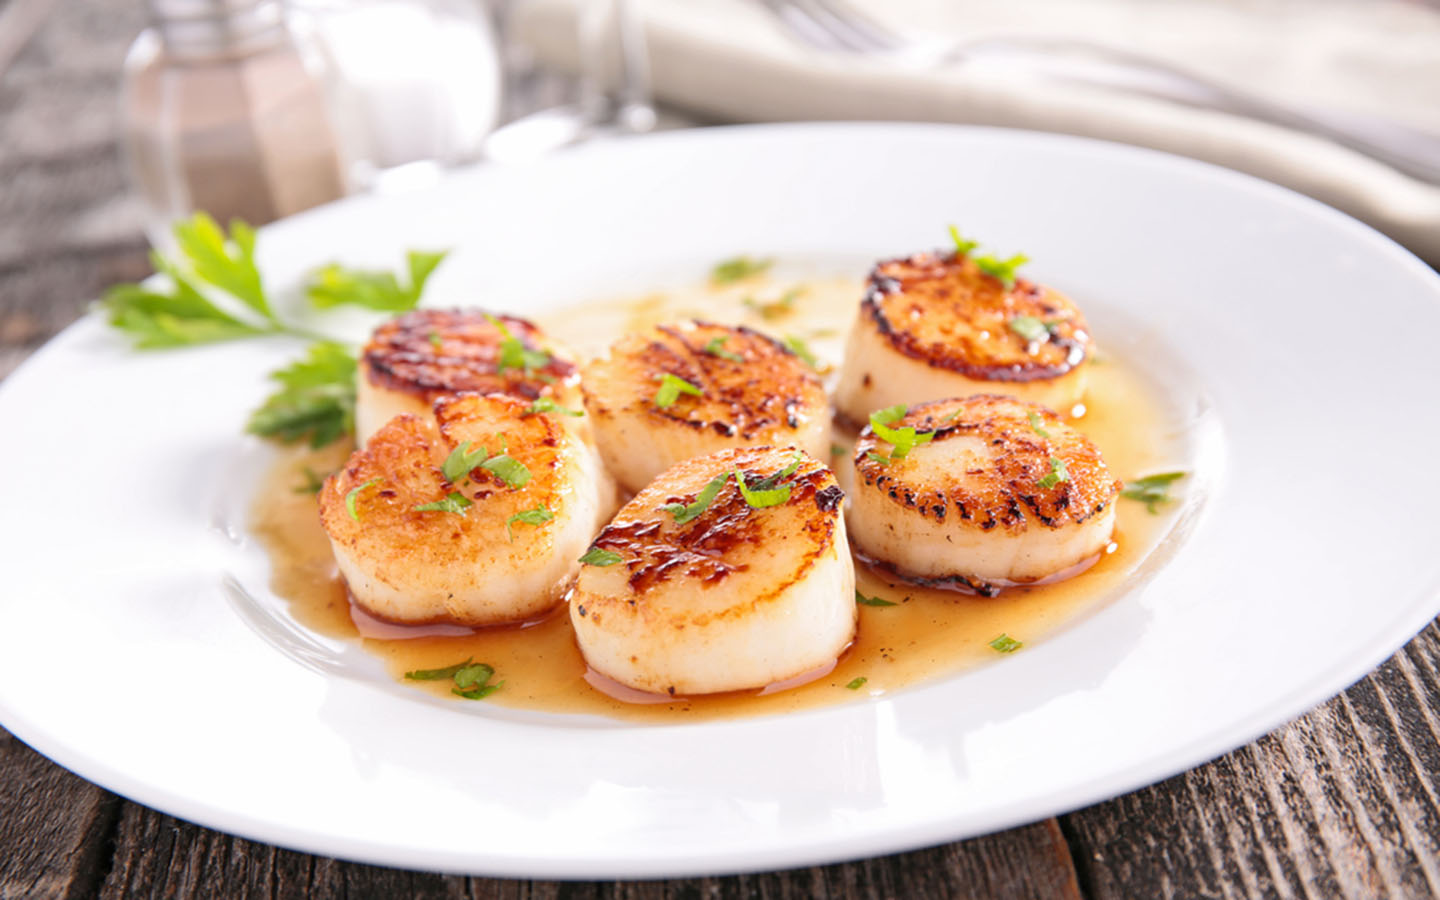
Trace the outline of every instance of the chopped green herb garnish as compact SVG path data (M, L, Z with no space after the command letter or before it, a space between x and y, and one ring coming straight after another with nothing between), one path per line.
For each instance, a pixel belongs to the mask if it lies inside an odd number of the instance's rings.
M950 236L955 245L957 256L964 256L968 254L978 246L978 242L964 239L959 232L957 227L953 224L948 227Z
M666 408L674 404L681 393L689 394L695 396L704 396L702 390L684 379L669 373L665 373L657 378L661 383L654 396L654 404L660 408Z
M1050 435L1042 426L1042 417L1035 410L1029 410L1027 415L1031 429L1039 436L1043 438L1049 439Z
M1123 498L1144 502L1152 514L1158 513L1158 505L1173 500L1169 495L1169 487L1175 481L1186 476L1183 470L1146 476L1126 483L1120 494Z
M567 416L580 417L585 415L584 411L570 409L561 405L551 398L547 397L539 397L522 413L523 417L543 413L556 413Z
M752 297L747 297L742 300L742 304L758 314L767 321L778 319L793 312L796 300L804 293L804 288L796 287L784 292L781 296L774 300L762 301Z
M472 664L472 659L468 657L465 661L443 668L408 671L404 673L404 678L408 680L439 680L453 678L459 672Z
M842 456L847 454L848 448L841 444L832 442L829 449L830 456Z
M909 409L904 403L873 412L869 418L871 429L877 436L891 444L893 448L889 460L903 459L915 447L933 440L934 432L917 432L912 425L897 429L888 427L903 418Z
M583 564L604 567L621 562L623 558L619 554L612 551L593 546L578 560Z
M990 647L998 652L1005 653L1010 653L1023 647L1023 643L1012 638L1006 634L1003 633L987 643Z
M498 682L494 684L487 684L473 689L467 690L456 688L452 688L452 693L463 698L473 700L478 700L483 699L496 691L503 686L504 682Z
M710 277L713 284L720 285L733 283L762 273L769 269L774 263L774 259L756 259L742 255L719 262L712 268Z
M892 461L891 457L883 455L874 451L868 451L866 457L882 465L888 466Z
M517 522L530 525L537 526L554 519L554 514L543 504L534 508L518 512L506 519L506 528L509 539L513 542L513 524Z
M1034 343L1046 340L1050 334L1050 330L1042 320L1029 316L1022 315L1009 319L1008 328L1028 342Z
M486 682L494 675L493 666L483 663L465 665L455 671L452 677L458 688L467 689Z
M734 475L742 495L747 505L753 508L765 508L782 504L789 500L791 492L791 486L787 484L768 489L758 488L752 490L747 484L742 473L737 470Z
M351 352L338 343L320 342L311 346L306 357L272 373L269 377L282 385L251 416L246 427L250 433L291 443L308 437L311 447L321 447L353 432L354 422L356 362Z
M1007 290L1015 285L1017 269L1030 259L1023 254L1017 254L1007 259L1003 260L987 255L974 258L975 265L983 272L995 278L1003 284Z
M305 289L306 295L317 308L324 309L346 304L384 312L402 312L416 308L428 277L445 258L446 252L408 251L407 256L408 283L402 286L393 272L345 268L332 262L312 273ZM431 334L431 342L439 347L438 335Z
M851 690L857 690L864 686L868 682L868 678L861 676L855 678L845 685L846 689Z
M293 488L293 493L300 494L316 494L323 488L324 482L327 476L316 473L308 466L303 466L302 471L306 482Z
M473 505L473 501L456 491L452 491L444 498L435 502L414 506L412 511L436 511L453 513L462 516L466 516L466 510Z
M440 335L434 331L428 333L428 340L431 345L437 349L442 348L443 341Z
M1049 462L1051 471L1037 482L1037 486L1042 489L1049 489L1059 483L1069 481L1069 474L1062 459L1050 457Z
M742 364L745 360L742 355L723 349L727 337L721 336L716 336L708 341L702 350L707 354Z
M360 519L356 507L356 502L359 494L368 488L380 483L383 479L377 478L366 482L354 488L346 494L345 501L345 506L348 513L352 519L358 522Z
M489 471L512 489L518 489L524 487L531 478L531 472L525 465L507 454L503 453L492 457L479 464L479 468Z
M471 452L471 441L464 441L452 450L442 465L442 473L448 482L457 483L488 458L488 452L483 447Z
M856 602L861 605L876 607L885 607L896 606L897 604L891 601L885 600L877 596L873 597L866 597L857 589L855 593Z
M529 348L509 330L507 326L496 317L490 314L485 314L485 318L500 331L503 339L499 347L499 354L497 364L497 373L502 373L507 369L521 370L528 374L551 363L551 356L546 352Z
M821 373L829 369L815 357L804 340L794 335L787 335L783 340L784 345L803 360L811 369Z
M780 481L795 473L803 463L804 455L797 451L791 462L784 468L759 482L754 486L754 490L768 490L775 487Z
M730 473L726 472L714 477L699 493L694 502L689 504L673 503L664 505L659 509L671 513L676 523L684 524L698 517L708 508L730 477Z

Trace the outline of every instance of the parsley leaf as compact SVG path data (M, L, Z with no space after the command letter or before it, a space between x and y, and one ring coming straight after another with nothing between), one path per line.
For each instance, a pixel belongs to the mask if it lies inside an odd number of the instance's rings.
M855 678L845 685L846 689L851 690L857 690L864 686L868 682L868 678L861 676Z
M413 511L436 511L453 513L462 516L466 516L466 510L473 505L473 501L456 491L452 491L444 498L435 502L414 506Z
M1069 474L1062 459L1050 457L1049 462L1051 471L1037 482L1037 486L1042 489L1049 489L1059 483L1069 481Z
M768 321L781 318L793 312L796 300L805 292L803 287L795 287L784 292L781 296L774 300L762 301L752 297L747 297L742 300L742 305L755 312Z
M541 504L537 507L519 512L509 517L506 521L506 528L509 539L513 542L513 524L517 522L534 526L538 526L554 519L554 515L545 505Z
M899 404L872 413L869 420L872 431L879 437L892 445L893 449L887 462L904 458L915 447L933 440L934 432L925 432L917 433L913 425L895 429L888 427L903 418L908 410L906 404Z
M442 473L448 482L457 483L488 458L488 451L483 447L471 452L471 441L464 441L453 449L442 465Z
M697 495L695 501L687 505L682 503L673 503L660 506L661 510L671 513L676 524L686 524L701 515L712 503L730 477L731 472L726 472L714 477Z
M402 285L396 275L389 271L345 268L337 263L326 264L312 273L305 287L306 296L317 309L327 309L346 304L384 312L402 312L416 308L428 277L445 257L447 252L412 251L407 252L408 284ZM434 345L439 346L436 335L431 338Z
M657 378L661 383L654 396L654 404L660 408L666 408L674 404L681 393L704 397L702 390L689 382L670 373L665 373Z
M522 412L522 416L529 416L544 413L556 413L567 416L576 417L581 417L585 415L584 411L570 409L561 405L551 398L547 397L538 397L527 409Z
M813 370L817 372L826 372L829 367L819 361L810 350L804 340L796 336L786 335L783 341L785 347L798 356Z
M1000 653L1010 653L1023 647L1023 643L1012 638L1003 632L1002 634L988 642L988 646Z
M354 425L356 361L347 349L338 343L323 342L311 345L307 357L271 374L271 378L281 384L281 389L270 396L252 414L245 428L251 433L289 443L308 437L312 447L321 447L352 432Z
M1008 328L1028 342L1035 343L1048 339L1050 331L1045 322L1035 317L1020 315L1009 320Z
M381 482L384 479L376 478L355 487L347 493L344 501L346 509L350 517L355 521L361 521L356 508L356 502L360 494L367 489Z
M858 604L875 607L887 607L896 606L897 604L879 597L866 597L857 589L855 592L855 599Z
M505 453L498 455L491 457L480 463L479 467L492 473L509 487L513 489L523 488L531 478L531 472L524 464Z
M768 490L773 488L783 479L795 473L803 463L804 455L797 451L791 462L784 468L759 482L755 486L755 490Z
M707 342L703 349L706 354L729 360L733 362L742 363L746 360L739 354L724 349L724 344L727 339L723 336L716 336Z
M472 664L472 658L468 658L464 661L448 667L433 669L427 669L408 671L404 673L404 678L408 680L439 680L452 678L461 670Z
M774 263L774 259L755 259L745 255L735 257L718 262L712 269L710 276L711 282L716 285L723 285L733 283L762 273L769 269Z
M986 274L997 279L1007 289L1012 288L1015 284L1018 268L1030 259L1023 254L1017 254L1007 259L1003 260L987 255L974 258L977 268Z
M478 684L485 684L494 674L493 666L483 663L464 665L454 672L452 677L457 687L463 689L471 688Z
M603 567L613 565L622 561L622 557L617 553L601 548L592 546L578 561L583 564Z
M485 318L500 331L503 339L500 345L497 366L497 373L502 373L507 369L517 369L528 373L544 367L550 363L552 357L547 352L528 348L522 340L514 336L505 324L493 315L486 314Z
M1186 476L1183 470L1146 476L1126 483L1120 494L1123 498L1144 502L1152 514L1158 513L1158 505L1173 500L1169 495L1169 487L1175 481Z
M791 494L791 486L787 484L769 489L751 489L746 483L743 474L736 470L734 475L745 502L752 508L765 508L782 504L788 501Z
M1027 415L1031 429L1039 436L1043 438L1049 439L1050 435L1042 426L1042 417L1035 410L1029 410Z
M255 232L241 220L232 220L228 238L212 217L201 211L187 221L176 222L173 231L179 249L196 277L226 292L271 322L277 321L265 294L260 274L254 262Z
M960 234L957 227L953 224L948 227L950 236L955 245L957 256L964 256L968 254L978 246L978 242L964 239Z

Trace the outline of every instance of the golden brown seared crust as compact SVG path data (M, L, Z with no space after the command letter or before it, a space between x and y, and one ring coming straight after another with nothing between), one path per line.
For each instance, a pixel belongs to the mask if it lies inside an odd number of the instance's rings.
M683 576L710 587L735 574L768 564L767 545L778 539L802 542L803 550L789 573L766 571L760 582L765 588L747 597L743 605L687 614L677 626L740 615L781 595L820 559L832 544L843 494L829 468L795 450L763 447L733 449L687 461L639 493L594 540L593 546L619 554L628 572L629 598L591 601L595 608L579 610L581 616L603 614L605 606L626 607L623 612L650 617L657 612L646 605L646 595ZM759 509L749 506L732 476L705 511L682 525L660 507L674 503L690 505L708 482L721 473L738 469L751 487L785 469L800 454L801 467L779 482L792 487L785 503ZM674 491L675 473L688 487L682 492Z
M796 354L772 338L750 328L696 321L656 327L649 331L629 334L612 346L610 357L590 364L590 369L603 383L629 386L625 407L658 419L745 440L772 439L801 426L814 410L826 407L823 382ZM653 401L664 374L678 376L703 391L702 398L682 393L671 406L660 408ZM588 408L594 407L598 415L606 415L609 396L593 392L582 382ZM722 342L716 353L707 352L705 347L718 338Z
M920 253L913 256L881 262L871 272L861 310L896 351L936 368L953 371L975 380L1019 382L1056 378L1072 370L1087 358L1091 341L1085 320L1076 306L1064 295L1019 277L1009 290L999 280L981 271L967 255ZM1010 328L1010 322L1020 315L1038 319L1048 326L1045 338L1032 343Z
M443 396L462 392L502 393L531 400L553 392L553 385L578 379L577 366L551 352L547 365L529 372L511 367L500 371L500 347L505 337L483 310L416 310L398 317L378 327L360 354L365 374L375 386L419 396L428 402ZM493 316L529 350L547 349L542 331L530 321L507 315Z
M465 563L484 545L507 545L506 520L516 513L543 505L557 518L566 512L568 494L558 486L556 473L561 466L562 426L547 416L519 417L527 404L518 399L499 395L466 395L437 402L435 411L439 424L420 416L404 415L392 420L351 456L345 467L329 478L319 494L321 522L331 538L374 562L382 580L387 567L446 566ZM444 460L459 443L469 440L473 450L484 446L492 456L501 453L501 433L507 452L528 468L531 478L522 488L513 488L487 470L475 469L457 485L447 480L442 471ZM474 503L461 515L440 511L416 511L415 507L444 499L451 492L457 492ZM508 407L508 417L502 431L481 410ZM344 500L351 490L374 481L355 495L356 519L350 516Z
M891 447L866 426L854 453L857 475L867 485L878 487L895 503L941 521L988 531L998 526L1013 533L1024 532L1031 521L1053 529L1084 522L1113 504L1123 484L1111 475L1096 446L1051 410L998 395L976 395L960 400L943 400L913 406L892 428L914 427L918 433L933 432L932 444L963 438L971 439L987 454L961 477L926 479L912 455L886 464L870 455L888 456ZM1042 486L1052 471L1051 459L1062 461L1067 479ZM1041 435L1028 419L1030 410L1037 414Z

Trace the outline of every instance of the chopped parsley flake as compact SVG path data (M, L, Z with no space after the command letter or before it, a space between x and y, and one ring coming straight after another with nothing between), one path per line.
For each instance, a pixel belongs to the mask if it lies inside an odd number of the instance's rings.
M452 491L444 498L435 502L414 506L413 511L436 511L453 513L462 516L466 516L466 510L473 505L473 501L456 491Z
M489 453L483 447L470 453L471 441L464 441L452 450L442 465L442 473L448 482L457 483L487 459Z
M660 408L667 408L675 403L681 393L704 397L702 390L684 379L669 373L665 373L657 378L661 383L653 398L656 406Z
M407 671L403 677L408 680L439 680L452 678L461 670L472 664L472 657L464 661L444 668Z
M973 261L982 272L1000 281L1006 289L1012 288L1016 280L1016 273L1019 267L1030 260L1023 254L1017 254L1007 259L1003 260L988 255L977 257Z
M1031 316L1020 315L1013 318L1008 322L1009 329L1030 343L1037 343L1047 339L1050 333L1049 329L1043 321Z
M359 494L365 490L381 482L383 479L377 478L366 482L354 488L346 494L345 501L345 506L350 517L357 522L360 520L356 507L356 502Z
M701 515L711 504L730 477L731 472L726 472L714 477L699 493L694 502L689 504L673 503L664 505L659 509L671 513L676 524L685 524Z
M856 602L861 605L876 607L885 607L896 606L897 604L891 601L886 600L877 596L873 597L866 597L857 589L855 593Z
M507 369L515 369L528 373L544 367L550 363L552 357L544 351L530 349L518 338L513 335L506 325L493 315L485 314L486 319L501 332L503 339L500 345L496 372L501 374Z
M444 668L409 671L404 674L404 679L429 681L449 679L453 681L452 693L467 699L478 700L489 695L502 686L503 682L490 684L495 672L493 667L484 663L475 663L468 657L465 661Z
M554 514L543 504L534 508L515 513L506 520L507 535L513 543L513 524L517 522L533 526L537 526L554 519Z
M1027 414L1031 429L1039 436L1043 438L1049 439L1050 435L1042 426L1042 417L1035 410L1030 410Z
M722 336L716 336L708 341L703 349L704 353L734 362L741 363L745 361L744 357L739 354L724 349L724 345L726 341L726 337Z
M896 429L888 427L901 420L909 409L905 404L899 404L872 413L869 420L872 431L879 437L893 446L888 462L906 457L914 447L932 441L935 432L917 433L915 428L911 426Z
M618 553L598 547L591 547L578 561L583 564L603 567L613 565L622 561L622 557Z
M433 330L428 333L428 340L431 345L437 349L441 348L443 342L441 336Z
M891 457L872 451L866 453L866 457L882 465L888 466L892 461Z
M582 411L570 409L561 405L551 398L547 397L539 397L521 415L528 416L544 413L556 413L567 416L580 417L586 414Z
M326 476L317 473L308 466L304 466L301 471L305 478L305 483L298 485L292 491L297 494L317 494L323 487Z
M1049 462L1051 471L1037 482L1037 486L1042 489L1049 489L1060 483L1069 481L1069 474L1062 459L1050 457Z
M484 460L478 467L492 473L509 487L513 489L523 488L531 478L531 473L525 465L507 454L503 453Z
M798 356L813 370L817 372L826 372L829 367L822 363L818 359L809 348L805 341L799 337L792 335L787 335L783 341L785 347Z
M737 470L734 475L745 502L752 508L765 508L782 504L789 500L791 492L791 486L787 484L768 489L760 488L760 484L768 483L768 478L765 482L757 483L757 489L751 489L747 484L742 473Z
M781 318L793 312L796 300L804 293L804 288L796 287L784 292L781 296L774 300L762 301L752 297L747 297L742 300L742 304L758 314L764 319L768 321Z
M978 246L978 242L964 239L956 226L952 224L948 228L950 237L956 246L956 256L964 256L968 254Z
M868 681L868 678L861 676L854 679L845 685L846 689L854 691L859 689L865 685Z
M1145 503L1149 512L1153 514L1158 513L1158 505L1173 500L1169 495L1169 487L1175 481L1184 477L1186 474L1183 470L1146 476L1126 483L1119 496Z
M1001 653L1010 653L1023 647L1023 643L1012 638L1003 632L1002 634L991 640L988 644L991 648Z
M720 261L712 268L710 277L713 284L718 285L730 284L762 273L768 270L774 263L774 259L757 259L744 255Z

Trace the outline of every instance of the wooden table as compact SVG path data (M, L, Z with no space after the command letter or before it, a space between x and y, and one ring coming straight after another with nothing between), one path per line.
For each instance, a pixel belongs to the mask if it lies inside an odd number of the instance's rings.
M845 864L758 875L640 883L517 882L393 870L310 856L213 832L127 801L68 773L0 730L0 900L37 897L633 897L1203 897L1264 896L1420 897L1440 895L1440 629L1433 623L1395 657L1341 696L1249 746L1155 786L1056 819L931 849ZM108 283L141 278L149 271L138 215L116 156L115 80L126 41L140 26L139 5L86 2L64 4L0 82L0 378L83 311ZM7 423L6 435L23 436L24 423Z

